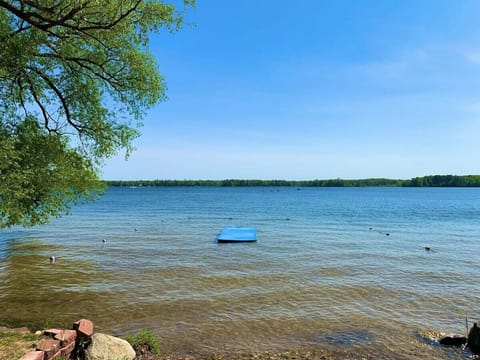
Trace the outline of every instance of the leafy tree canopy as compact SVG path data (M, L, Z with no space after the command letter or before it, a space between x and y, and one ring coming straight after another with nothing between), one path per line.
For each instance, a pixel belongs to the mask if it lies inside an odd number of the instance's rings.
M162 30L177 31L182 24L183 14L173 5L153 0L0 0L0 228L17 224L30 225L46 222L50 216L58 216L67 211L72 203L93 198L102 190L102 184L98 177L99 168L103 160L124 149L127 155L132 150L131 141L139 135L137 129L147 109L165 97L165 83L148 48L148 34ZM194 0L183 0L183 7L194 6Z

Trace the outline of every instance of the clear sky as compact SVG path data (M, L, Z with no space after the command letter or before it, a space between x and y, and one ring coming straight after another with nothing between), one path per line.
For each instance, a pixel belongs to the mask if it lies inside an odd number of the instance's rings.
M480 174L480 1L474 0L299 0L295 1L279 0L197 0L197 7L188 11L186 22L196 23L175 34L157 34L151 38L151 48L168 85L168 100L157 105L148 114L141 129L142 136L134 142L137 149L126 162L123 155L106 161L102 177L106 179L308 179L380 177L403 178L435 174Z

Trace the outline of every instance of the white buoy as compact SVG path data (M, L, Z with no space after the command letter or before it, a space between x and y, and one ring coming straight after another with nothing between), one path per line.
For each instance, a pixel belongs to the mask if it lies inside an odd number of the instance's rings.
M52 256L48 259L50 259L50 263L55 263L56 260L55 256Z
M105 243L108 241L105 239L103 239L102 242Z

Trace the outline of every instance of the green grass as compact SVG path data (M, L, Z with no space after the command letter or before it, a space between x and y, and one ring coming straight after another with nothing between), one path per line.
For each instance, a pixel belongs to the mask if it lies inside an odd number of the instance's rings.
M20 358L27 352L33 349L33 343L39 340L41 338L31 333L20 333L0 330L0 359L10 359L15 360Z
M143 329L137 333L128 335L125 338L132 346L136 352L142 354L148 352L158 355L161 351L158 340L154 334L150 330L146 329Z
M3 346L11 344L16 342L17 341L29 341L31 342L37 340L38 338L39 337L32 333L24 333L8 332L4 332L0 331L0 345Z

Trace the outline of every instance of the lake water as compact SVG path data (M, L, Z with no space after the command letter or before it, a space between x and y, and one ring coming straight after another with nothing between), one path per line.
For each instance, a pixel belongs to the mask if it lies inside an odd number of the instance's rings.
M99 201L75 207L70 215L35 228L3 230L0 234L0 324L44 326L66 324L83 317L94 320L98 331L121 334L148 327L158 334L165 350L197 353L240 352L293 349L342 348L352 354L370 353L383 358L405 358L446 359L462 357L462 352L438 347L418 336L423 330L465 333L465 316L471 322L480 318L480 189L398 188L239 188L174 187L170 188L111 188ZM257 227L258 242L247 244L216 244L215 235L226 226ZM57 260L53 265L48 262L52 254Z

